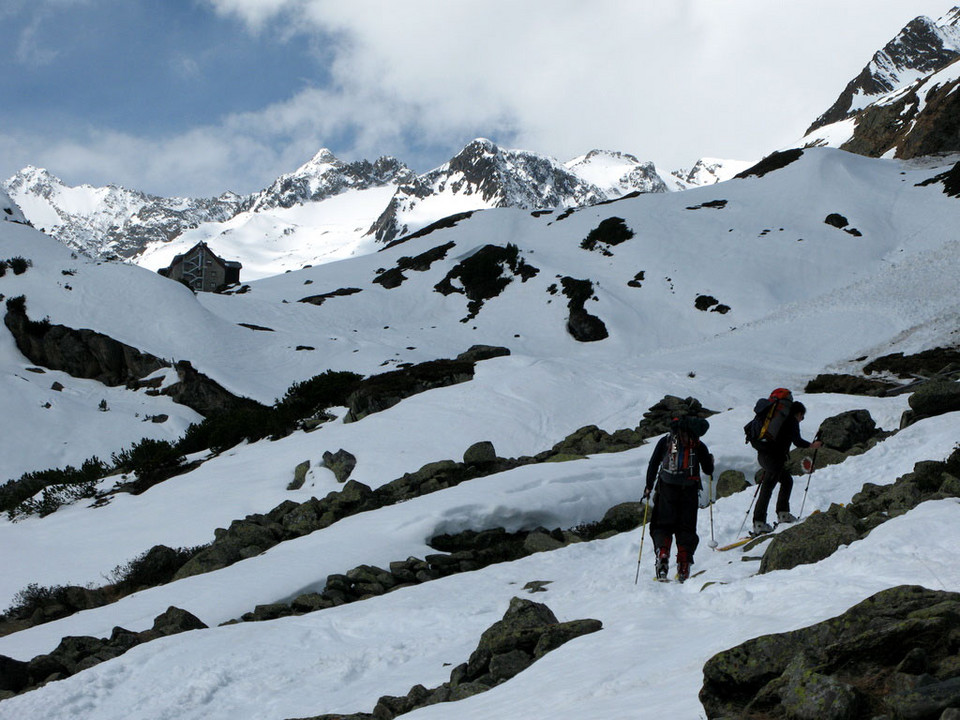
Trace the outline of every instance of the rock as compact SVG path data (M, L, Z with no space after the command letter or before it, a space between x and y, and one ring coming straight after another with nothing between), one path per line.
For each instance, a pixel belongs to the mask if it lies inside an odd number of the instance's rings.
M640 526L642 522L644 504L640 502L625 502L611 507L604 515L597 529L598 533L607 531L626 532L634 529Z
M960 382L948 381L933 381L924 384L908 398L909 405L914 412L916 418L929 417L960 410Z
M832 677L819 674L810 668L801 652L788 666L783 675L784 682L779 691L780 702L788 717L800 720L850 720L856 716L861 704L857 691L851 686Z
M155 632L163 636L172 635L192 630L203 629L209 627L201 621L195 616L187 611L173 606L171 606L168 610L156 617L152 629Z
M0 692L18 693L29 685L29 664L6 656L0 655Z
M843 513L841 507L834 505L826 512L812 514L806 520L774 536L764 553L759 570L761 574L778 570L789 569L799 565L816 563L829 556L841 546L849 544L859 539L859 533L854 524L855 518Z
M484 345L473 345L466 351L458 355L456 359L459 361L474 363L485 360L504 356L508 356L512 353L508 348L504 347Z
M943 675L955 653L952 641L960 630L960 594L902 585L876 594L835 618L796 631L759 637L713 656L704 667L704 683L699 696L709 718L734 717L749 720L765 718L842 718L867 717L938 718L943 710L960 699L960 677ZM899 671L908 657L916 659L918 647L923 650L931 675L905 676Z
M563 547L565 543L554 538L548 533L544 531L535 531L530 533L524 541L523 546L524 550L529 553L534 553L555 550Z
M355 468L357 463L357 458L351 453L341 448L336 453L324 452L323 457L324 466L333 472L337 482L344 483L347 481Z
M485 466L497 461L497 455L493 443L489 441L481 441L470 446L465 452L463 458L463 464L468 465Z
M282 526L286 534L292 537L299 537L310 533L320 528L319 518L320 514L320 504L315 498L311 499L286 512L282 519Z
M300 489L303 485L305 481L307 473L310 468L310 460L305 460L297 465L294 470L294 479L288 484L287 489L292 491Z
M534 658L529 654L520 650L516 650L494 655L490 659L489 673L497 684L513 677L521 672L528 667L534 662Z
M715 495L716 499L728 497L744 490L750 487L743 472L732 470L725 470L719 476L715 484Z
M602 629L602 622L594 619L584 619L561 623L547 628L541 635L533 651L534 658L538 659L547 653L559 647L574 638L593 633Z
M532 654L540 635L546 626L559 623L556 617L546 605L521 598L513 597L502 620L495 623L482 634L477 650L490 656L520 649Z
M895 384L876 380L872 380L858 376L842 374L821 374L806 384L804 393L837 393L866 396L882 396L886 393L899 387Z
M671 420L678 418L688 415L703 418L716 414L716 412L702 407L700 401L692 397L688 397L684 399L671 395L667 395L643 414L643 418L639 424L638 431L642 438L650 438L669 432Z
M867 410L852 410L824 420L819 429L821 439L826 447L842 452L848 452L855 446L867 443L877 434L876 424Z

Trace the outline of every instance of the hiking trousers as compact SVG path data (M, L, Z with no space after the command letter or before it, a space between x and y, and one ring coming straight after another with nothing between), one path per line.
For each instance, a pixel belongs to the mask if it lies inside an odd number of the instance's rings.
M695 483L687 486L668 483L660 481L658 485L650 526L650 532L656 548L669 547L671 543L671 537L675 536L678 549L685 548L691 561L700 540L696 532L699 503L699 488Z
M777 497L776 508L776 513L790 512L790 497L793 485L793 479L789 472L784 467L786 459L776 455L760 452L758 456L758 461L763 471L763 477L753 516L754 521L765 522L769 503L775 486L779 483L780 489Z

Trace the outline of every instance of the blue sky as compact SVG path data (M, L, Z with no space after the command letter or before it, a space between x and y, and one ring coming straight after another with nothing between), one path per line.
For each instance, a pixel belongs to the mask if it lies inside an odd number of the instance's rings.
M777 8L766 0L593 0L482 0L143 0L1 0L0 15L0 179L28 164L44 167L71 184L117 184L167 195L214 195L226 190L251 193L299 166L324 146L346 160L394 155L419 172L441 165L474 137L488 137L506 146L525 148L566 160L595 148L622 150L669 169L688 167L701 156L752 160L797 138L879 48L916 14L938 17L954 4L948 1L804 0Z

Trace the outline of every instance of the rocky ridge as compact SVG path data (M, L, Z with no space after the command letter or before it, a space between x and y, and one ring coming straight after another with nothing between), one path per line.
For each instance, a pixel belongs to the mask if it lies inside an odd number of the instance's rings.
M215 198L166 198L114 185L95 187L87 185L72 188L46 170L28 166L4 183L4 188L26 211L27 218L38 228L52 235L69 247L93 257L129 259L137 255L147 244L168 242L185 231L205 222L222 222L234 216L243 207L244 198L228 191ZM92 211L87 209L91 203L96 208Z
M919 78L942 69L960 56L960 7L956 7L937 21L925 16L919 16L906 25L896 36L877 52L857 77L850 81L833 105L812 123L805 134L852 116L876 98L908 85Z

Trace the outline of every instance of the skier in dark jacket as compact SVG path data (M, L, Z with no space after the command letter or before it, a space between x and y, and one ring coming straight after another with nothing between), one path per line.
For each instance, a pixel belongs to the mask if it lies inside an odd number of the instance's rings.
M775 486L779 483L780 487L776 504L777 518L780 523L795 523L797 519L790 511L790 497L794 480L785 467L792 445L802 448L818 448L822 444L818 439L811 443L801 437L799 424L804 418L806 409L802 402L794 402L777 436L768 447L758 450L758 462L763 470L763 477L753 517L753 533L757 534L771 532L773 528L766 522L767 509Z
M700 438L710 426L705 419L694 417L685 417L671 422L671 431L658 442L648 465L644 500L648 499L655 486L656 491L650 530L656 550L656 579L665 580L667 575L671 545L674 535L677 542L677 577L681 582L687 579L699 540L696 530L701 484L700 471L712 476L715 461Z

